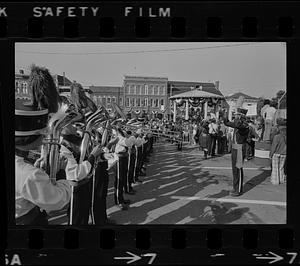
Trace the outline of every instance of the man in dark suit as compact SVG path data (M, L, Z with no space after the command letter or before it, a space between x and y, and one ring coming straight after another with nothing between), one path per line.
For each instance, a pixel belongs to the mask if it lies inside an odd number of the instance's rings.
M232 144L232 148L231 157L232 161L233 183L233 189L230 193L231 196L239 196L242 194L243 186L243 160L244 162L243 145L246 143L249 131L249 126L246 121L246 117L247 109L241 108L243 107L238 107L235 114L235 118L231 123L226 116L224 119L224 123L226 126L234 128Z

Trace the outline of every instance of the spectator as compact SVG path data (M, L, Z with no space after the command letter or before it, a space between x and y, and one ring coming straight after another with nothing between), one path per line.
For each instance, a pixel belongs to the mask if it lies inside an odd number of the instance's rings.
M209 149L210 142L209 127L209 123L207 120L203 120L201 123L197 133L197 135L199 139L199 149L204 151L204 158L207 159L207 157Z
M218 131L218 126L215 118L212 118L210 123L209 126L210 143L208 153L208 155L213 156L215 156L216 143Z
M270 154L270 158L272 161L272 167L271 182L273 185L277 185L286 181L286 165L285 167L286 161L286 147L287 143L286 128L286 120L281 120L278 125L279 130L279 134L275 135L271 146Z
M274 124L274 121L276 110L273 105L267 104L267 107L263 109L262 116L264 119L264 128L263 141L270 141L270 137L271 129Z
M225 147L226 141L226 127L224 123L223 119L220 119L218 124L219 126L217 137L217 153L220 155L224 154Z
M259 137L255 130L255 125L251 119L249 118L248 117L247 122L249 126L249 131L246 142L244 145L245 151L245 161L250 160L254 157L255 145L254 139L258 139Z

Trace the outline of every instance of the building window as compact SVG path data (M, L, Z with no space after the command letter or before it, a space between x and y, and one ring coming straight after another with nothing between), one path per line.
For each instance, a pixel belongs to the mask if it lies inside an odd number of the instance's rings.
M116 97L112 97L112 102L116 103Z
M125 94L129 94L129 85L126 85L125 88Z
M163 106L164 106L164 99L161 99L160 101L160 105Z
M154 89L154 95L158 95L158 86L155 86Z
M105 96L103 97L102 98L102 103L105 107L106 103L106 99Z
M154 107L154 103L153 98L150 98L149 106L150 105L152 107Z
M145 95L148 95L148 85L145 85Z
M107 99L107 104L110 104L111 102L111 98L110 97L106 97Z
M145 98L144 101L144 106L147 107L148 107L148 98Z
M145 93L145 88L143 84L141 87L141 93L139 94L144 95Z
M166 94L165 91L165 86L162 86L161 89L161 95L165 95Z
M130 105L131 107L135 107L134 98L130 98Z
M125 100L125 105L126 107L130 107L130 102L128 97L126 97Z
M149 95L153 95L153 85L150 85L148 89L148 91Z
M141 107L141 99L139 98L137 98L137 107Z
M122 106L123 106L123 98L121 97L119 97L119 105Z
M140 95L140 90L141 92L140 87L140 85L137 85L136 88L136 94L139 95Z
M19 95L20 92L20 86L19 82L16 82L16 90Z
M131 95L134 94L134 85L130 85L130 93Z

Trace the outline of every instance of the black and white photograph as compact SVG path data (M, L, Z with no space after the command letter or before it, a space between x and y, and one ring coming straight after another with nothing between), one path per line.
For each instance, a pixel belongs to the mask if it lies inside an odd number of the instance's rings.
M15 215L16 225L48 226L55 225L142 225L259 224L287 224L287 138L286 43L282 42L81 42L15 42Z

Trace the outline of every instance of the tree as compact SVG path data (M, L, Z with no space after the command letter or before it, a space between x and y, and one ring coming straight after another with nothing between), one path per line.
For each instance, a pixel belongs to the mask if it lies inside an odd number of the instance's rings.
M277 109L278 103L279 105L279 109L283 109L286 108L286 98L285 91L283 90L279 90L276 95L276 97L272 98L272 101L275 105Z

